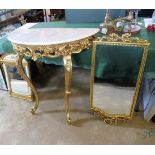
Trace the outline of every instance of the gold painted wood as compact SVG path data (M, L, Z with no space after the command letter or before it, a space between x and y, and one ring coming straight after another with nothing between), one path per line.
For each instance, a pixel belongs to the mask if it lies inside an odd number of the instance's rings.
M31 112L32 114L36 114L35 113L39 105L39 101L38 94L36 89L33 85L31 81L25 73L24 70L22 63L24 56L25 55L18 54L17 64L17 68L22 78L26 81L27 81L28 84L31 89L32 90L35 97L35 105L32 107Z
M79 53L84 49L91 47L92 43L92 42L94 39L94 37L92 36L80 40L74 41L67 43L48 45L27 45L12 43L13 47L19 54L23 54L28 57L32 58L34 61L40 58L46 57L51 58L57 57L60 56L64 56L71 55L73 53Z
M43 57L52 58L60 56L64 56L63 57L65 72L65 98L64 98L66 114L67 123L71 125L71 121L69 107L69 96L71 95L71 91L70 86L71 88L72 70L72 65L71 54L75 53L79 53L83 50L92 46L93 40L97 39L93 36L90 36L90 37L66 43L49 45L27 45L12 43L14 49L18 54L17 64L19 72L24 80L26 80L31 88L34 94L35 100L35 104L31 111L33 115L35 113L39 105L39 100L36 88L33 85L31 81L25 74L23 70L22 63L21 63L24 56L26 56L34 60L35 61L40 58L45 58Z
M137 37L131 37L131 35L129 34L124 34L121 36L118 35L114 33L107 36L105 36L101 38L98 38L98 40L93 42L92 60L91 71L90 90L90 111L97 115L107 123L110 124L115 124L125 122L132 119L133 116L136 103L140 88L144 71L144 69L147 57L148 51L148 47L150 43L146 40L141 39ZM129 115L123 114L112 114L108 113L103 110L99 108L94 106L93 100L94 82L95 63L96 53L96 46L99 45L111 45L111 46L115 45L122 46L139 47L143 47L143 53L142 57L139 71L135 89L132 101L132 103Z
M101 45L102 43L100 42L103 42L103 44L111 44L116 45L119 44L117 45L129 46L127 45L141 47L149 46L149 45L148 41L137 37L131 37L131 34L127 33L121 35L123 36L119 36L118 34L113 33L111 34L107 35L109 36L104 36L100 38L98 38L98 42L99 40Z
M14 92L12 89L11 82L11 78L8 71L7 67L9 66L10 67L15 67L15 64L17 68L16 61L16 56L18 55L14 55L13 53L13 55L9 53L5 53L7 54L4 54L1 58L0 62L4 63L3 66L4 64L3 68L5 65L5 69L6 75L8 78L8 86L10 90L8 90L8 92L9 96L10 96L14 97L19 98L30 101L33 101L34 99L33 95L24 95L17 92ZM29 66L28 62L24 60L23 62L22 60L22 64L23 68L24 68ZM7 60L4 58L8 56L13 56L13 59L9 60ZM30 72L29 75L31 78Z
M69 109L69 96L71 95L71 91L70 89L71 85L72 71L72 64L71 55L66 55L68 56L64 56L63 58L65 70L65 101L64 99L66 112L67 122L69 124L71 124L71 121Z

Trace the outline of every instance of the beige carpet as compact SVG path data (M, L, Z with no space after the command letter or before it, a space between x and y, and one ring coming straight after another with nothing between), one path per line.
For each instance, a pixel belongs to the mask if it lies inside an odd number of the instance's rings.
M48 78L45 76L44 78L38 77L38 80L42 80L40 85L38 89L40 100L40 105L38 109L37 113L34 117L29 111L34 102L25 101L17 98L9 97L5 91L0 91L0 144L155 144L155 124L153 123L144 121L142 112L135 113L133 120L127 123L119 125L110 125L106 124L101 120L97 117L93 115L89 112L89 71L85 70L78 69L74 69L73 76L72 91L72 95L70 99L71 111L72 125L67 125L66 120L64 109L64 73L62 68L60 69L56 69L47 74Z

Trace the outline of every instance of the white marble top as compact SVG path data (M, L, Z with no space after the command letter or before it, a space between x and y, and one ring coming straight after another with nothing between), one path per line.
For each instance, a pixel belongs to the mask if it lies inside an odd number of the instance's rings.
M8 34L8 40L9 40L14 43L18 44L31 45L50 45L57 44L66 43L74 41L83 39L93 35L95 34L100 30L97 28L36 28L28 29L37 23L28 23L21 27Z

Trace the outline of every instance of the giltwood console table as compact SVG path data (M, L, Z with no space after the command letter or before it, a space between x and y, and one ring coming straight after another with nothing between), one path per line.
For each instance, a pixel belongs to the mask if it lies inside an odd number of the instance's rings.
M8 40L10 40L13 46L14 50L18 53L17 66L17 67L22 78L27 81L34 94L35 99L35 103L31 110L31 114L35 114L39 104L39 100L36 88L34 86L31 81L26 75L23 69L22 62L24 56L26 56L34 60L35 61L39 58L45 57L52 58L60 56L63 56L64 65L65 69L65 105L66 109L67 121L69 123L71 123L70 115L69 110L69 97L71 93L70 87L71 83L72 71L72 63L71 56L72 54L81 52L83 49L88 48L92 45L92 41L94 40L94 35L100 30L97 28L42 28L28 29L31 27L36 24L34 23L28 23L12 32L8 35Z

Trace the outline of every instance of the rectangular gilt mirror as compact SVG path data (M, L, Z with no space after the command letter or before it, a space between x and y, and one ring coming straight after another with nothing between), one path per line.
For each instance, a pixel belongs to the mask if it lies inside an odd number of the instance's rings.
M110 34L109 36L98 38L98 40L93 42L92 62L91 69L90 92L90 110L96 114L103 119L106 123L111 124L121 122L125 122L131 119L133 115L138 95L140 88L144 70L146 60L147 56L149 43L145 40L135 37L131 37L130 34L123 34L121 37L116 34Z

